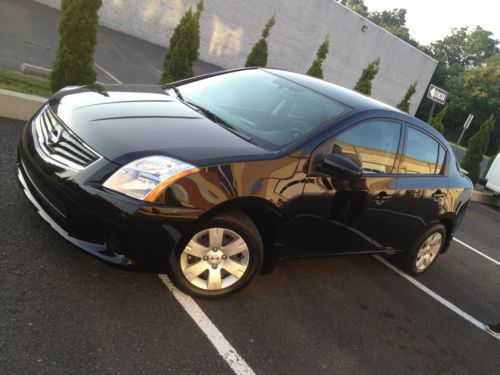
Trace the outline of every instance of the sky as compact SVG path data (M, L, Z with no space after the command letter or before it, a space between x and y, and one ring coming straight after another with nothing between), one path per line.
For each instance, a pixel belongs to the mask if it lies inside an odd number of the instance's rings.
M412 37L422 44L426 44L441 39L450 33L451 28L457 28L465 26L470 26L474 27L478 25L489 31L493 32L496 39L500 39L500 0L398 0L364 0L365 5L368 7L369 11L374 11L389 10L395 8L403 8L407 9L406 21Z

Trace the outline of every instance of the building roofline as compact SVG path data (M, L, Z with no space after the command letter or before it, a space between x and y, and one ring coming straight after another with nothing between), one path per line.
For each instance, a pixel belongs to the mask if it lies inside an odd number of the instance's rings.
M343 8L372 25L373 26L379 29L402 42L413 49L417 51L421 54L427 57L436 63L436 67L438 63L439 65L439 61L427 54L422 51L399 37L388 31L382 27L376 24L372 21L363 16L344 5L339 2L335 0L330 0L339 6Z

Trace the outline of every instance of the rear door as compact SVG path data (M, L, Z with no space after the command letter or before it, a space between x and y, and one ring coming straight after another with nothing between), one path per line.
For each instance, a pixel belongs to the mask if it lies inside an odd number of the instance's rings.
M398 216L399 230L395 235L395 239L399 248L407 250L431 223L437 221L440 215L446 212L451 201L448 188L448 179L446 175L446 161L448 157L446 150L436 138L419 128L407 125L405 131L405 142L399 170L398 192L393 196L392 208Z

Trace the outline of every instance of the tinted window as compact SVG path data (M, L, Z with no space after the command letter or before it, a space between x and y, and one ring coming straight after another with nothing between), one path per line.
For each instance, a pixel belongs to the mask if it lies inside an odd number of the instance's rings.
M179 86L179 90L185 100L202 107L217 115L240 131L259 141L266 143L272 148L279 148L313 131L326 122L335 118L351 109L332 99L293 82L262 70L245 70L211 77Z
M408 174L432 174L436 173L438 162L439 146L438 142L421 132L411 127L408 126L405 152L401 163L400 172ZM440 173L440 167L437 172ZM441 164L445 160L441 160Z
M393 173L400 136L401 125L393 122L378 120L371 120L355 126L347 130L336 137L334 148L334 152L339 152L357 162L362 168L365 173L381 173L379 174Z
M446 158L446 152L444 148L440 145L439 148L439 153L437 167L435 172L436 174L440 174L443 173L443 168Z

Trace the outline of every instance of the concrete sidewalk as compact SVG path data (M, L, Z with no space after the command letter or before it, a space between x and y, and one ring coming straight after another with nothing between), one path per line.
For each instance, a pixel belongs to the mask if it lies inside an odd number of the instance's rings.
M58 44L58 23L59 11L29 0L1 0L0 5L0 67L18 70L22 62L47 68L52 68ZM124 83L158 83L161 76L163 60L167 49L118 32L105 27L99 26L98 41L95 54L97 80L104 83L118 83L117 80ZM195 75L204 74L220 70L217 66L200 61L194 64Z

